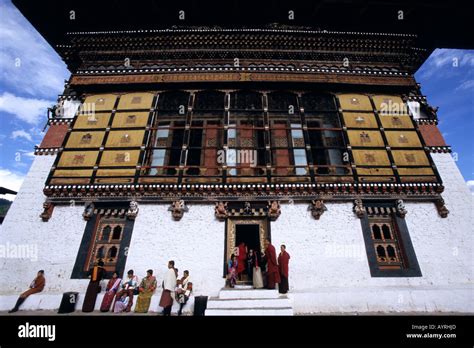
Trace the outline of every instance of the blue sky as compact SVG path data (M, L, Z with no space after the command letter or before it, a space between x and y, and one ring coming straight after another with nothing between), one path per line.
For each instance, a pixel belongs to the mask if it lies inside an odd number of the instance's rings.
M55 52L8 0L0 0L0 186L18 190L32 163L34 145L39 144L43 136L42 130L45 124L47 116L46 109L55 103L58 94L62 92L65 79L70 77L65 65ZM473 106L474 76L474 51L462 50L436 50L415 75L431 105L439 107L438 115L440 120L439 126L448 144L452 146L460 169L469 186L474 192L474 161L472 136L474 136Z

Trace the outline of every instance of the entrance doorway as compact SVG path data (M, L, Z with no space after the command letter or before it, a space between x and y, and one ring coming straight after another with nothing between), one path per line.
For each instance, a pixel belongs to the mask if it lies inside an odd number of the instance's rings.
M239 218L230 218L227 220L226 241L225 249L224 272L225 277L227 274L227 263L232 254L236 254L236 250L239 244L242 242L247 246L247 250L251 249L258 252L263 252L264 240L269 237L269 223L267 218L257 218L253 217L249 218L237 217ZM242 279L243 280L249 281L249 279ZM247 275L245 273L243 278Z
M250 249L254 250L260 250L261 248L259 237L259 224L244 225L246 224L236 224L236 231L235 248L243 242L247 247L248 252Z

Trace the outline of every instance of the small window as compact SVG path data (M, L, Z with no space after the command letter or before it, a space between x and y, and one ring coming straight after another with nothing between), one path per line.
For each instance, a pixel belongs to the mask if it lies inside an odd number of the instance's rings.
M405 220L398 215L396 202L384 202L378 203L372 202L368 202L364 204L366 212L361 219L362 228L371 275L374 277L416 277L421 276L421 273Z
M100 239L103 241L108 241L110 236L111 229L112 228L108 225L104 227L102 231L102 235Z
M122 229L123 228L119 225L115 227L114 226L112 237L113 240L117 240L121 239Z

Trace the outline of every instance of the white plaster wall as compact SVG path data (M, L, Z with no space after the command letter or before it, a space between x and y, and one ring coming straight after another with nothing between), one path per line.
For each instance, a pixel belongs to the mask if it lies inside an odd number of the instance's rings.
M0 229L0 243L1 247L26 245L32 252L25 258L15 258L11 254L1 255L7 257L0 257L0 295L16 295L26 290L40 268L45 270L46 282L44 293L61 293L67 291L83 291L87 286L87 280L71 280L70 277L80 243L86 223L82 217L83 206L59 206L55 208L51 219L47 222L43 222L40 217L43 210L42 206L45 198L42 192L46 178L54 162L55 156L36 156L28 174L12 205ZM0 308L10 305L4 303L6 297L0 296Z
M413 245L423 276L410 278L371 278L369 270L360 221L352 212L352 203L327 203L327 210L319 220L314 220L307 209L307 204L282 205L282 213L278 220L272 223L272 239L275 246L285 243L290 254L290 289L296 313L308 313L406 311L474 312L473 261L473 205L472 196L450 154L434 154L433 157L446 188L442 195L450 212L447 218L440 218L433 203L406 203L407 214L405 218Z
M141 204L139 213L135 221L130 247L125 270L132 269L141 278L146 275L146 269L153 269L158 281L159 288L154 296L159 299L161 292L161 283L167 270L167 264L169 260L175 260L175 267L179 269L180 278L184 270L189 270L193 285L193 296L201 295L216 296L225 283L222 276L224 259L225 223L217 221L214 216L214 206L208 205L188 204L189 209L180 221L174 221L168 209L169 205L161 205ZM153 301L150 309L157 311L158 301Z
M290 296L296 313L393 312L473 312L473 206L472 197L450 154L433 154L446 188L443 196L450 211L448 218L440 218L433 203L405 203L408 212L405 218L423 276L411 278L371 278L369 269L360 221L352 211L352 203L327 203L328 210L316 221L307 209L308 203L282 204L282 214L271 226L272 241L275 246L285 243L290 254ZM12 307L17 295L26 289L38 269L45 268L47 281L46 290L41 294L30 297L24 305L25 309L54 309L59 306L61 292L78 291L83 294L87 286L88 280L71 280L70 276L86 223L82 218L83 206L57 206L49 222L42 222L39 215L42 211L44 181L54 160L54 156L38 156L35 161L0 230L0 245L29 243L38 247L38 261L0 258L0 311ZM166 270L167 260L174 259L181 273L189 269L194 285L194 295L215 296L224 284L222 276L225 232L225 223L214 220L214 205L188 204L189 210L179 222L173 221L167 205L140 204L140 210L135 222L125 270L132 269L141 278L149 268L153 269L160 285ZM150 311L159 311L158 303L161 292L160 287L153 298ZM186 309L192 310L192 298Z

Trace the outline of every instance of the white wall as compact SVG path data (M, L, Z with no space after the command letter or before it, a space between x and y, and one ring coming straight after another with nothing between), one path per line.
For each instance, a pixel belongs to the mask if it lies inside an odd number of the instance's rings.
M352 211L352 203L326 203L328 210L316 221L307 209L309 203L283 204L281 216L271 226L273 244L277 247L284 242L290 255L290 295L296 313L311 313L416 311L473 312L473 206L472 197L450 154L433 154L434 159L446 185L443 195L450 213L447 219L439 218L434 203L406 203L406 222L423 276L412 278L372 278L370 274L360 222ZM47 284L42 296L57 295L54 300L45 298L43 303L31 299L32 308L55 308L59 306L60 294L66 291L85 291L88 280L70 280L71 273L86 224L82 217L83 206L57 206L49 222L42 222L38 215L42 212L44 182L54 160L54 156L37 156L27 177L0 230L0 244L27 244L38 247L38 261L0 258L0 311L12 307L17 294L25 290L39 269L46 269ZM143 277L147 269L153 269L160 283L166 270L167 260L174 259L181 275L186 268L190 271L196 295L216 295L224 283L222 276L225 229L225 223L214 219L214 205L188 204L189 210L179 222L173 221L167 205L139 204L140 210L135 222L125 270L132 268L138 276ZM150 309L157 312L160 293L158 289Z
M159 205L141 204L139 213L135 221L130 247L125 270L133 269L139 277L143 277L149 268L153 269L160 284L167 270L167 262L173 259L181 277L184 270L189 270L193 283L194 295L216 295L225 282L222 277L224 249L225 223L217 221L214 216L214 207L209 205L188 204L189 209L180 221L174 221L168 209L169 205Z
M0 256L0 295L9 294L17 294L26 290L38 271L44 268L46 279L46 292L61 292L86 289L88 280L70 280L71 274L86 223L82 218L83 206L56 206L49 222L43 222L39 215L43 212L43 204L45 197L42 192L46 178L54 162L55 156L36 156L28 174L24 181L22 186L10 208L4 221L0 228L0 244L3 248L10 247L27 246L32 252L25 258L12 257L12 253Z

